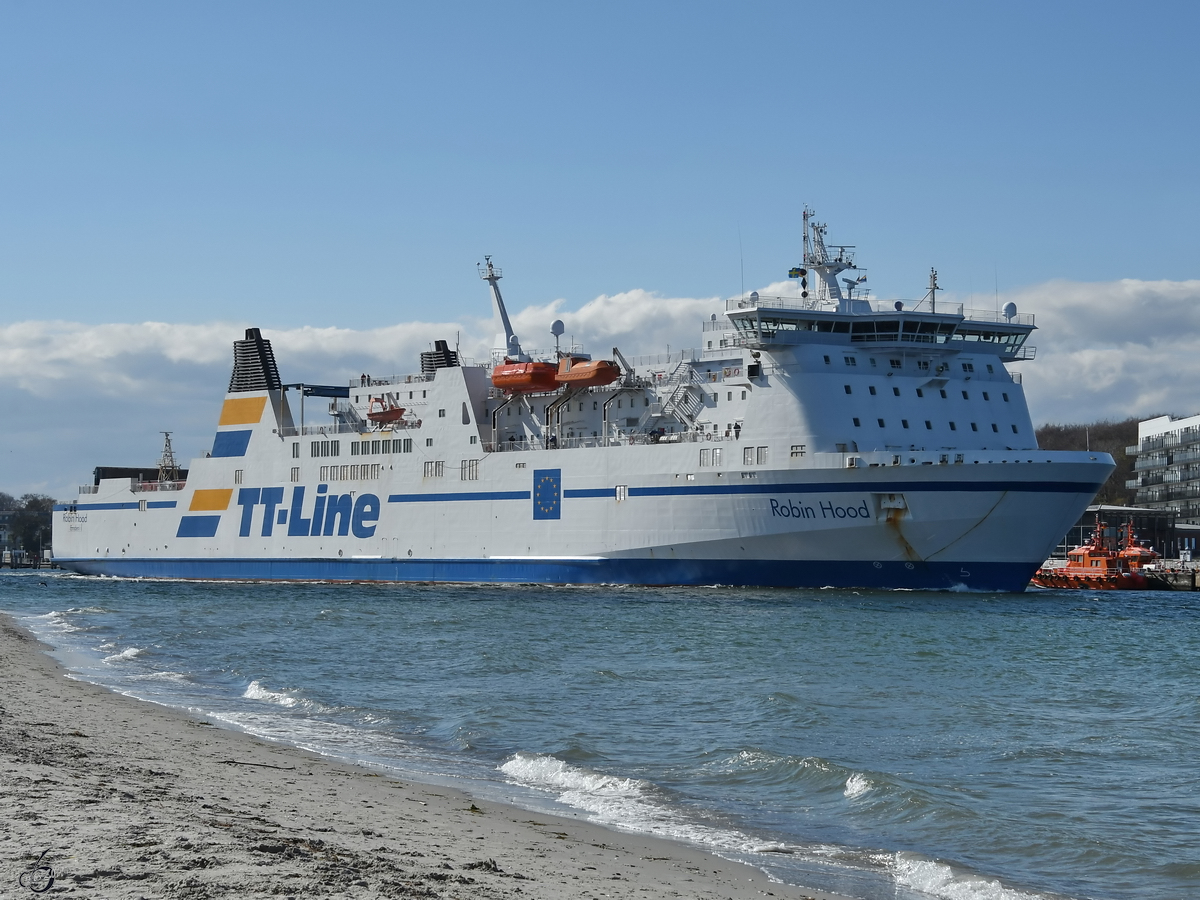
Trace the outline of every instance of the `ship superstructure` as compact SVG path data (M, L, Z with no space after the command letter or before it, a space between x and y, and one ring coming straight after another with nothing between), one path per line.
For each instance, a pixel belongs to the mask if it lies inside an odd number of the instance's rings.
M361 376L344 385L284 384L268 341L254 328L235 344L234 368L209 455L191 462L186 480L101 479L56 509L54 547L59 564L83 573L176 578L840 586L1021 590L1114 468L1109 455L1038 450L1019 375L1006 364L1033 358L1033 319L1009 305L997 314L938 304L936 272L921 302L869 300L850 247L826 248L825 229L806 213L804 265L791 269L797 290L784 296L738 296L703 324L700 349L628 360L614 347L611 359L594 359L577 347L529 354L514 334L497 284L503 273L488 259L480 274L489 284L504 332L491 361L470 364L443 341L422 356L420 373L380 379Z

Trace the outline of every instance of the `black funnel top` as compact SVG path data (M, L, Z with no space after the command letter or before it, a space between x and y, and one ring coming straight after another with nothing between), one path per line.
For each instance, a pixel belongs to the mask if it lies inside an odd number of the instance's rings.
M234 365L229 387L229 392L238 392L268 390L277 390L281 388L281 381L273 354L270 341L262 338L259 328L248 328L245 333L245 340L234 341Z

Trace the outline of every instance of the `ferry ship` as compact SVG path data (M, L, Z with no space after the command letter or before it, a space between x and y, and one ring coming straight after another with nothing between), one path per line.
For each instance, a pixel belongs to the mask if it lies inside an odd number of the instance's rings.
M778 296L740 295L702 324L700 349L627 360L616 347L608 360L557 347L563 327L553 323L556 351L526 353L511 325L498 284L503 274L488 257L480 267L504 332L490 361L470 363L441 341L421 357L421 372L383 379L361 375L337 386L282 382L269 340L254 328L234 343L232 374L209 451L181 474L168 443L156 477L99 471L73 502L55 506L54 549L59 566L91 575L194 579L847 587L1020 591L1115 468L1109 454L1039 450L1015 362L1033 359L1034 318L1009 305L995 313L939 302L935 270L920 302L870 300L852 246L826 246L827 229L804 210L803 263L788 271L795 289Z

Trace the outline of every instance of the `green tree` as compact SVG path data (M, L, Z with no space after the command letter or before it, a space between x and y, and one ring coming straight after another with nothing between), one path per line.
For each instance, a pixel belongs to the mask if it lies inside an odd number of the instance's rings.
M15 506L16 512L12 520L12 531L15 543L28 552L35 552L49 547L51 542L52 520L52 512L55 502L54 498L44 495L30 493L23 495Z
M18 502L13 496L0 490L0 510L7 511L18 509Z

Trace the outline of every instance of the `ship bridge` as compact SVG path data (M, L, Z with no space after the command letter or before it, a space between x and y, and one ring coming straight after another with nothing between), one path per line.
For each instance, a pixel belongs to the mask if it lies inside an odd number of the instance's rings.
M887 303L855 299L839 305L839 310L823 308L825 301L794 297L765 297L753 292L749 297L727 300L726 315L735 330L735 344L753 349L769 349L773 346L812 343L897 346L907 344L953 351L992 351L1004 362L1033 358L1035 348L1026 346L1026 340L1035 327L1033 316L1009 310L1004 313L965 309L959 304L949 313L906 309L904 300Z

